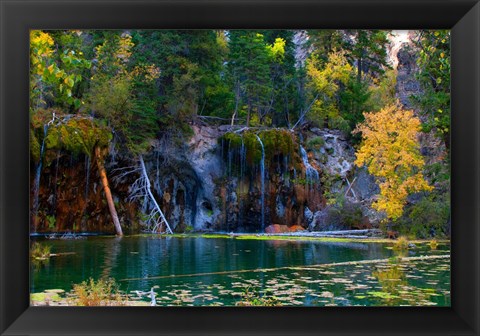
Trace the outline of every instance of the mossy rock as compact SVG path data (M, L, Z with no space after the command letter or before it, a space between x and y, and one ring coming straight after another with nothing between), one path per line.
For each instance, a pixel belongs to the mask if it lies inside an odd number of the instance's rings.
M66 122L55 126L51 126L48 130L45 142L47 149L63 149L76 154L82 153L89 156L91 155L95 146L103 148L107 147L112 137L111 129L87 118L71 118Z
M260 163L262 156L262 147L258 139L259 137L264 147L265 157L265 162L266 166L270 165L273 158L280 155L294 157L297 148L296 141L294 134L285 129L268 129L259 131L252 130L248 130L240 134L232 132L228 132L219 138L219 142L223 144L224 151L223 156L227 157L229 151L237 151L237 155L243 144L246 150L246 160L248 165L252 166Z

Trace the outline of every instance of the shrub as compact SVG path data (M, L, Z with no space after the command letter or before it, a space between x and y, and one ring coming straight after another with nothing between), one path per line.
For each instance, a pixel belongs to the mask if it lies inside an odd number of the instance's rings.
M321 137L319 135L308 140L306 145L308 150L318 150L324 146L325 144L325 140Z
M340 194L329 194L333 197L328 200L328 204L330 205L327 209L327 217L326 221L331 224L329 229L335 230L336 229L343 229L341 228L349 229L358 228L362 226L364 216L361 207L358 203L353 203L346 200L344 194L338 193Z
M396 222L396 226L402 234L418 238L425 239L434 238L432 237L440 238L448 236L449 229L450 207L450 198L448 194L444 195L439 195L431 194L431 195L424 197L417 203L408 207L404 215Z
M351 130L349 123L343 118L339 116L338 116L329 120L328 124L329 128L333 129L337 129L341 131L345 134L350 134Z
M106 280L100 279L96 281L92 278L88 278L90 279L79 284L74 284L73 286L74 304L80 306L120 306L125 305L126 297L123 296L119 290L115 280L110 278Z

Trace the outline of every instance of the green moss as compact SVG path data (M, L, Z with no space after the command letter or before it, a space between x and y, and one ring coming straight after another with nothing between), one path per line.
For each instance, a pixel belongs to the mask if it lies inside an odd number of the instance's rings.
M35 163L38 163L40 160L41 150L41 146L35 134L31 128L30 130L30 153L31 157Z
M226 158L229 150L237 151L238 156L243 142L246 150L246 159L247 163L250 167L259 163L262 156L262 148L258 139L259 137L263 144L265 152L265 160L266 166L270 165L274 157L281 155L285 156L294 157L296 145L295 136L289 131L285 129L269 129L260 131L250 130L245 131L241 134L230 132L226 133L218 140L224 143L224 157Z
M229 239L233 237L232 235L226 234L202 234L198 236L202 238L229 238Z
M231 132L227 132L223 137L224 141L225 141L229 144L230 148L240 148L242 143L242 136L236 133Z
M294 151L296 146L295 147L294 135L290 131L283 129L270 129L261 132L260 131L258 135L262 141L264 145L265 149L265 155L267 160L269 161L276 155L293 156Z
M173 234L143 234L128 236L131 237L155 237L164 238L168 237L181 238L198 238L221 239L263 240L279 240L302 241L336 242L351 242L374 243L379 243L393 245L395 241L385 238L366 238L362 239L344 238L318 237L278 235L250 234L233 234L211 233L177 233ZM410 243L421 244L428 244L429 240L411 240ZM438 243L449 243L449 240L439 240Z
M112 137L111 130L107 127L99 124L90 119L85 118L77 119L72 118L66 122L49 128L45 142L47 149L63 149L71 152L76 155L82 153L90 156L92 153L95 146L103 147L107 147Z

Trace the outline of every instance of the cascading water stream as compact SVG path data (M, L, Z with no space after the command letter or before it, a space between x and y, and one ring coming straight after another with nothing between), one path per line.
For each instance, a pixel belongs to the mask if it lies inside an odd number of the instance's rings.
M38 211L39 203L39 194L40 182L42 167L44 153L45 147L45 141L48 129L48 125L46 123L44 126L44 136L42 142L42 144L40 150L40 157L35 174L33 189L32 212L33 218L35 222ZM34 226L34 231L36 228L34 224Z
M300 146L301 155L303 163L306 169L306 182L311 185L314 183L318 183L319 181L319 174L317 170L311 166L311 165L308 160L308 156L306 150L302 147L304 146Z
M83 209L83 214L81 224L81 230L86 232L87 228L87 213L86 213L88 205L89 190L90 170L91 161L90 160L90 156L86 155L85 160L85 188L84 195L85 201Z
M228 145L228 177L230 178L232 175L232 166L233 154L233 150L231 149L231 145L229 140Z
M54 193L53 206L54 210L56 208L57 198L57 190L58 182L57 184L58 179L59 165L60 153L58 150L57 153L55 166L55 170L54 187Z
M85 193L85 203L87 203L88 202L89 190L90 169L90 157L87 155L85 159L85 172L86 176Z
M256 136L261 146L262 150L262 154L260 166L261 172L261 214L262 212L261 218L262 227L261 225L262 232L264 230L265 226L265 212L264 208L265 190L265 151L264 146L259 136L257 134Z
M243 137L242 135L242 141L240 151L240 178L243 179L245 170L246 156L246 149Z

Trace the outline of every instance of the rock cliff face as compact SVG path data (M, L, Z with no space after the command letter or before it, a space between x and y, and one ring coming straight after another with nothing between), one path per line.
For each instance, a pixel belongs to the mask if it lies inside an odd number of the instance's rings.
M208 230L213 229L217 218L221 215L221 210L218 206L216 195L216 183L221 177L225 168L224 162L221 160L220 149L217 144L221 134L218 128L193 126L194 134L188 145L189 147L187 157L201 184L198 191L196 203L197 211L192 226L196 230Z
M274 224L287 230L299 229L322 230L336 228L362 227L377 223L376 214L372 215L369 206L378 190L371 176L354 166L354 150L340 131L314 128L293 133L287 130L271 130L253 131L240 135L229 131L229 127L193 126L193 134L188 143L170 149L168 154L161 150L165 145L154 144L151 153L143 156L155 197L170 225L177 232L204 231L248 232L262 231ZM38 214L35 231L112 231L109 216L95 167L65 156L59 162L44 169L40 192L40 209L49 209ZM124 178L119 178L114 167L107 167L111 173L111 185L118 212L126 233L139 230L153 206L148 199L142 200L136 199L128 201L130 189L137 176L133 173ZM327 204L335 199L343 204L340 208ZM347 219L343 213L348 213Z
M413 31L397 31L395 35L391 38L391 45L389 53L389 58L392 64L397 71L396 86L396 94L400 102L405 108L413 110L420 119L424 118L418 109L413 103L413 96L417 96L422 94L422 90L419 81L415 78L419 71L416 58L419 53L412 41L416 38ZM421 153L424 157L426 166L441 162L446 155L447 151L443 142L432 131L427 133L420 133L419 138L421 149Z
M197 198L191 201L189 213L196 212L187 225L198 231L212 230L217 231L252 232L261 231L271 225L277 225L315 230L338 228L364 227L377 224L381 216L369 208L378 190L373 178L363 169L354 168L354 150L340 131L315 128L290 135L294 139L293 152L289 157L279 154L272 157L264 163L263 190L261 161L249 166L248 162L249 152L244 146L248 141L247 135L241 138L245 143L236 148L234 144L222 139L228 128L220 127L203 127L193 126L194 134L188 145L184 164L196 173L196 191L186 190ZM332 218L332 207L326 204L329 198L341 198L345 209L335 209L338 218ZM179 228L179 217L167 216L173 226ZM314 138L321 143L314 148L308 148L308 143ZM340 212L349 209L353 217L346 220ZM183 205L163 202L167 207L181 209ZM266 146L268 139L266 135L264 141Z
M104 195L96 165L92 163L90 158L83 156L75 157L59 153L56 158L45 158L46 163L41 175L38 198L39 210L34 214L32 210L31 227L31 232L96 231L94 232L115 233ZM139 230L136 205L132 203L120 201L128 198L129 190L129 183L119 183L113 185L114 197L120 222L126 228L125 233L131 233ZM30 203L33 204L33 195Z
M413 109L412 96L421 94L421 87L415 76L418 72L418 70L416 55L418 55L418 51L412 41L415 37L413 31L394 31L391 37L390 36L389 60L391 64L397 72L396 84L396 95L402 105L409 109Z

